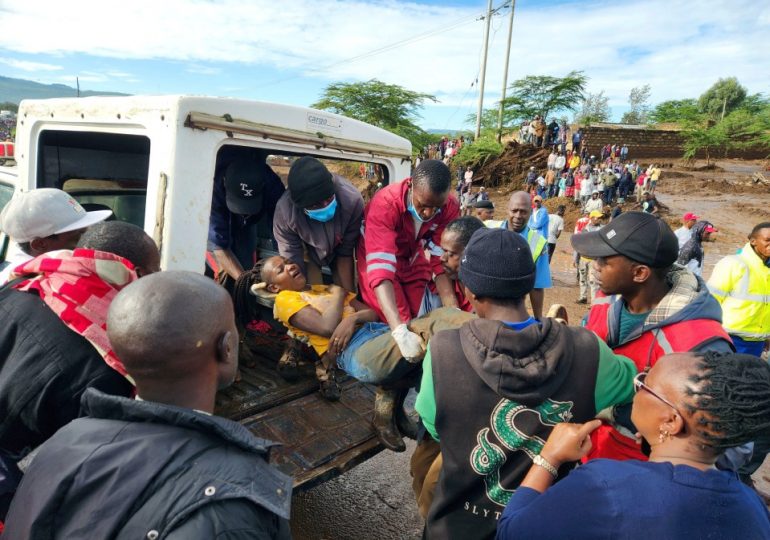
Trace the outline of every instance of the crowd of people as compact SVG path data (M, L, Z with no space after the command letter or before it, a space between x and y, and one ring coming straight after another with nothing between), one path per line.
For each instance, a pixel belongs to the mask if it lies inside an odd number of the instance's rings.
M366 205L356 187L313 157L300 157L290 167L286 188L265 163L236 158L216 172L208 246L221 274L274 294L274 316L294 339L307 343L316 357L321 394L332 401L341 398L337 370L376 387L372 426L380 442L391 451L405 452L405 435L417 440L410 467L415 498L429 539L601 537L711 537L770 538L770 514L749 479L770 449L770 366L761 358L770 336L770 221L757 224L739 253L720 260L707 285L695 270L702 267L702 243L716 229L692 214L675 234L650 206L618 215L602 226L606 182L593 173L593 157L556 151L552 171L604 187L581 201L588 217L570 238L590 309L582 325L567 325L564 307L544 308L545 290L553 286L549 263L564 226L565 205L549 216L536 176L533 190L512 192L503 219L494 220L494 206L482 190L472 199L473 170L465 169L455 198L451 171L442 160L454 145L432 147L407 179L381 187ZM236 379L239 338L231 298L215 280L187 272L160 271L159 248L140 228L108 219L111 212L88 212L62 190L39 189L16 195L0 215L0 226L19 250L0 293L4 321L0 341L0 517L5 523L4 538L138 537L147 538L287 538L292 480L266 464L271 442L258 439L239 424L213 415L215 393ZM279 254L254 262L253 217L270 213ZM621 159L622 151L608 165L613 175L655 175ZM567 135L558 124L532 131L552 142ZM404 411L405 396L415 387L418 422ZM291 359L282 358L277 367L283 376L296 376ZM311 268L330 267L331 284Z

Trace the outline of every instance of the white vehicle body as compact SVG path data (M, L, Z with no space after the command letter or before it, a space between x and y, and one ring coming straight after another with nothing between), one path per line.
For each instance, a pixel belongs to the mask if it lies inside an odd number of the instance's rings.
M156 241L161 248L161 266L165 269L203 271L213 183L218 152L225 146L250 147L281 155L312 155L317 157L379 164L389 181L401 180L410 174L411 144L405 139L379 128L338 115L301 107L223 98L176 96L94 97L22 101L18 114L16 153L19 189L26 190L42 187L64 188L82 201L105 201L104 197L95 199L90 182L98 188L100 180L113 182L111 192L118 205L126 203L121 185L131 184L133 197L146 197L142 226ZM125 215L134 215L141 206L131 203ZM68 189L66 181L79 178L77 189ZM120 220L120 209L112 208Z

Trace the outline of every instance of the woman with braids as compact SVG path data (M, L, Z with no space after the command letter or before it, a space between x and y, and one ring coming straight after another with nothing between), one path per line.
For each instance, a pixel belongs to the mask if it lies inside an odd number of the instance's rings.
M557 424L525 479L513 495L499 522L497 539L520 538L605 538L640 539L713 538L770 539L770 514L760 498L732 472L718 470L714 464L725 450L751 441L770 438L770 366L758 358L743 354L707 352L701 355L690 353L666 355L648 371L636 376L632 418L640 437L650 448L649 462L599 459L588 462L552 488L553 476L562 464L580 459L591 449L589 433L601 425L598 420L580 424Z
M274 305L274 318L285 326L293 337L309 344L320 358L316 371L320 381L322 395L328 399L331 392L329 387L336 386L333 376L324 377L323 372L331 374L335 366L362 382L377 385L373 426L381 443L388 449L401 452L406 449L401 433L416 436L416 428L403 412L403 399L419 373L421 357L416 359L404 358L386 323L380 322L376 312L340 287L333 285L313 285L308 288L306 278L298 265L281 256L273 256L258 264L252 272L259 275L261 283L251 285L277 294ZM409 322L409 330L427 342L434 332L447 328L457 327L473 316L456 308L442 308ZM334 398L339 399L339 388Z

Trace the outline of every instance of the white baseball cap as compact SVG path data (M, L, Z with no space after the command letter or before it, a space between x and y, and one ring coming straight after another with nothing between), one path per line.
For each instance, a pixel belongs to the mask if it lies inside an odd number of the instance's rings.
M52 188L41 188L29 191L17 193L6 205L0 214L0 229L12 239L18 243L29 242L38 238L45 238L53 235L86 228L96 223L106 220L113 212L109 210L103 210L87 212L77 201L64 191Z

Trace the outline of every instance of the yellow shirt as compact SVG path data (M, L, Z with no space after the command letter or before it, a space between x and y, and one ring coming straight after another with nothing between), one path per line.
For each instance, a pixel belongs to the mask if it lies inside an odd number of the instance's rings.
M320 335L308 333L293 326L289 323L291 317L307 306L311 306L321 314L331 307L332 296L326 285L312 285L310 290L298 291L282 291L277 295L274 305L274 318L284 324L294 337L311 345L320 357L327 351L329 344L329 339ZM349 304L355 297L354 293L349 293L345 299L342 317L344 318L354 314L356 310Z

